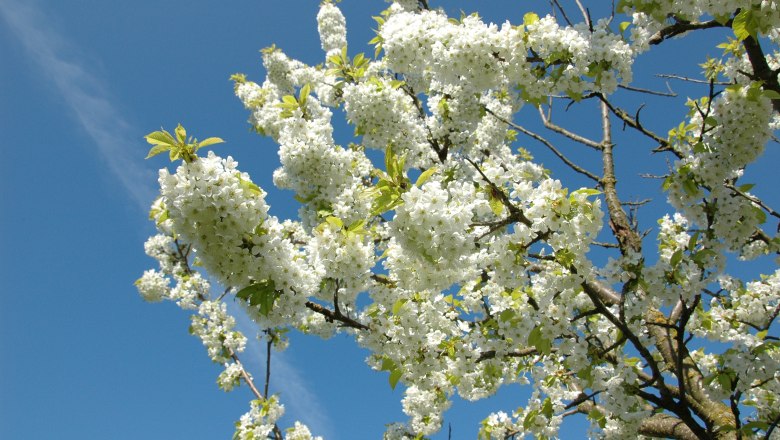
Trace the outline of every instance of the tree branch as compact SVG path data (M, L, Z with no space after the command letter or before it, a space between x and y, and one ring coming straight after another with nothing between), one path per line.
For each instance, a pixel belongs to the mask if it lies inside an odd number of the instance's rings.
M577 142L597 150L601 150L602 147L600 143L576 134L553 123L550 120L544 113L541 107L539 107L539 113L545 127L570 139Z
M730 27L732 21L730 20L725 24L712 20L705 22L691 22L675 18L676 22L673 24L662 29L652 36L649 41L650 46L659 44L665 40L673 37L693 30L714 28L719 27Z
M577 165L560 152L555 146L541 136L525 128L510 121L508 121L496 115L488 109L488 112L499 120L528 136L533 138L544 145L568 166L574 171L585 176L598 183L601 179L591 172Z
M613 155L613 147L609 114L609 106L606 99L602 99L601 108L602 128L603 134L602 143L603 176L599 182L604 192L610 218L610 226L620 245L621 254L626 255L630 252L641 252L641 237L632 229L617 193L616 186L617 180L615 174Z
M308 301L304 305L311 310L322 315L330 322L338 321L344 326L362 330L370 330L370 327L362 323L340 313L332 311L318 304Z
M762 81L762 88L765 90L772 90L780 94L780 82L778 82L778 71L770 68L766 60L765 54L761 48L760 44L753 36L749 36L743 40L743 45L745 49L753 70L752 74L749 79L756 81ZM772 99L773 108L776 112L780 112L780 99Z
M641 133L657 142L660 146L653 151L671 151L680 158L681 156L679 153L673 150L666 139L647 129L641 124L638 117L641 107L637 112L634 118L630 116L623 110L614 106L603 96L599 95L602 102L606 104L610 111L627 125L637 130Z
M780 218L780 213L779 213L767 205L762 201L755 196L749 195L744 192L740 190L731 183L725 181L724 186L731 190L736 194L742 197L759 206L771 215L775 217Z

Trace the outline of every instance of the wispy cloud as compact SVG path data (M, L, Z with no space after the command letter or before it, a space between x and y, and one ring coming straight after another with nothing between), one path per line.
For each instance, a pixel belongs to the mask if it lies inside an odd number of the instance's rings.
M89 70L85 61L86 55L78 50L52 27L43 12L32 1L0 0L0 15L19 42L60 94L63 99L73 112L76 119L94 143L111 172L115 175L131 197L145 211L155 194L154 184L155 180L154 173L140 162L138 136L111 100L104 81Z
M271 393L277 391L281 393L281 403L285 405L289 419L300 421L309 427L313 435L318 435L328 439L333 439L333 428L326 411L315 394L308 389L306 381L299 371L283 352L273 352L271 358ZM252 338L259 330L257 324L250 320L244 311L237 304L227 300L228 312L236 318L239 330L249 338L245 352L241 355L241 360L256 377L260 377L265 372L266 364L265 345Z

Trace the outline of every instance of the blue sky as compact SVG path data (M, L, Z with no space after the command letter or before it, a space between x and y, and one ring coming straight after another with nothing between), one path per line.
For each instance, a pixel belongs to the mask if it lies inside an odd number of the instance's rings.
M271 171L279 165L272 143L248 131L247 114L233 94L229 76L239 71L260 82L263 77L258 50L275 43L291 56L315 65L322 60L316 28L317 1L269 2L238 0L222 4L206 0L188 1L0 0L0 267L0 438L115 439L160 438L229 439L234 421L247 410L250 395L243 389L225 395L214 383L220 368L210 363L200 342L187 334L188 315L171 304L149 305L140 299L131 283L155 263L143 254L143 242L154 230L146 217L147 207L156 194L156 169L166 164L162 158L143 161L147 148L142 136L162 126L171 129L180 122L196 137L220 136L228 142L215 147L217 154L233 156L269 194L272 213L283 218L295 217L290 193L272 192ZM365 354L344 336L325 342L294 336L289 350L274 357L272 388L280 391L290 417L306 421L315 432L334 439L377 438L389 422L406 420L400 411L401 390L388 388L386 373L372 373L363 362ZM523 391L506 390L497 401L457 407L446 419L453 425L453 438L473 438L480 418L500 406L511 412ZM352 51L365 50L374 22L369 18L385 7L382 1L346 0L341 4L347 16ZM486 20L520 22L529 7L523 2L493 0L481 11ZM662 134L684 111L678 104L656 120ZM261 377L262 352L256 343L243 357ZM671 50L642 62L645 67L691 48L682 44L670 44ZM631 176L645 160L633 153L619 157ZM668 72L695 74L699 69L693 66L670 66ZM471 12L478 2L460 1L447 4ZM639 196L645 191L639 182L628 188ZM660 80L651 78L644 85L665 88ZM650 214L643 220L652 226L655 218ZM664 172L662 158L654 171ZM536 148L541 160L552 160ZM581 124L578 128L586 132L594 128ZM574 178L574 188L585 183Z

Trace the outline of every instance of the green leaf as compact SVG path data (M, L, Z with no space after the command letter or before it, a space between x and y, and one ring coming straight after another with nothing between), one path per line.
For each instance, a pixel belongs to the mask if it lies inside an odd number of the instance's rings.
M692 177L687 177L682 180L682 186L684 191L687 195L692 196L696 195L698 191L698 187L696 183Z
M681 261L683 256L683 251L679 248L671 257L670 262L670 266L673 268L677 267Z
M526 430L533 426L535 422L537 415L538 417L539 411L535 409L530 411L529 411L524 418L523 422L523 426Z
M247 191L258 196L262 196L263 192L261 188L250 180L246 180L242 178L239 172L236 172L236 177L238 178L240 186L246 191Z
M592 420L598 424L602 429L606 426L606 416L597 409L595 408L588 413L588 418Z
M397 300L394 304L392 308L392 314L397 315L400 310L407 301L407 299L401 299Z
M297 108L298 106L298 101L294 96L290 95L286 95L282 97L282 105L292 106L290 107Z
M145 136L147 142L154 145L159 144L169 145L172 146L176 144L175 139L171 135L171 134L164 130L153 132Z
M761 224L765 223L767 219L767 215L766 214L763 210L762 208L756 206L752 206L752 210L756 218L758 223Z
M437 167L431 167L426 170L422 173L420 175L417 179L415 183L415 186L420 187L429 180L432 175L437 171Z
M274 302L281 294L281 292L275 289L275 284L273 280L264 280L250 285L240 290L236 295L239 299L245 300L249 305L258 307L259 313L263 316L268 316L273 307Z
M695 248L697 243L700 236L700 231L696 231L690 238L688 242L687 248L691 253Z
M504 210L504 206L501 200L497 197L493 196L492 191L491 192L489 200L489 205L491 209L491 210L496 216L500 216Z
M311 86L307 83L301 88L298 101L301 108L304 108L308 97L311 91Z
M588 366L577 371L576 373L577 377L585 381L585 383L591 386L593 381L592 370L593 366Z
M575 195L584 194L586 197L599 195L603 193L602 192L598 190L591 188L581 188L577 190L576 190L571 193L569 197L570 201L573 201Z
M178 124L175 130L175 132L177 139L180 144L185 144L186 142L186 131L182 125Z
M391 359L386 356L382 358L382 363L380 369L382 371L391 371L396 368L396 366L395 362Z
M621 34L633 23L625 21L619 24L619 30Z
M211 145L225 142L224 140L218 137L210 137L198 143L198 148L202 148Z
M145 159L148 159L159 154L169 150L172 146L165 144L158 144L156 145L150 149Z
M402 372L398 367L390 372L389 379L389 383L392 390L394 390L398 383L402 375Z
M539 17L536 13L530 12L524 15L523 19L523 23L526 27L535 23L539 21Z
M662 184L662 189L663 191L667 191L672 185L674 181L672 177L673 176L667 176L664 180Z
M693 255L693 260L699 267L704 267L710 260L718 255L718 253L711 249L703 249Z
M774 90L769 89L765 89L762 91L762 95L767 98L772 99L780 99L780 93Z
M539 353L544 354L549 354L551 351L551 341L543 336L541 330L541 326L535 326L528 336L527 340L528 344L536 348Z
M169 212L166 208L157 218L156 224L159 225L161 224L168 219L169 219Z
M744 185L740 185L737 189L742 192L747 192L751 190L755 185L756 184L742 184Z
M732 383L730 375L726 372L722 372L717 375L716 379L718 383L719 383L723 390L727 391L731 391Z
M546 418L551 419L553 418L554 412L551 399L549 397L544 400L541 410L541 414L545 416Z
M555 257L554 255L555 260L563 266L567 268L572 266L576 257L574 253L568 249L564 248L559 250L555 252Z
M343 229L344 225L343 226L343 222L340 218L332 216L328 216L325 220L327 223L339 230Z
M757 27L758 26L752 10L748 8L744 8L734 18L732 24L732 28L736 37L740 41L742 41L749 37L756 37Z
M752 421L745 424L741 427L741 430L746 433L752 433L753 430L767 430L770 426L768 423L760 421Z

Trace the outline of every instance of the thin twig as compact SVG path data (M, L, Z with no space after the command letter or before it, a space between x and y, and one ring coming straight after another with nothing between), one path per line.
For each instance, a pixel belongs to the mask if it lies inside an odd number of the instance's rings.
M632 86L624 85L618 85L618 87L627 90L639 92L654 95L668 97L678 97L677 93L673 92L661 92Z
M257 399L261 400L265 400L265 395L261 393L255 385L252 378L243 366L238 357L235 353L231 351L230 356L237 365L238 365L241 372L242 379L243 379Z
M268 340L266 346L266 369L264 389L264 396L268 396L269 390L271 370L271 350L273 342L273 335L270 329L266 329L265 333L266 333Z
M565 11L560 4L558 0L552 0L552 1L557 7L561 13L564 19L569 26L573 26L572 22L568 17Z
M660 147L653 151L670 151L679 156L681 155L672 149L668 141L651 131L644 128L638 119L639 111L642 107L638 110L635 118L630 117L624 110L612 105L603 95L599 95L602 102L608 107L610 111L623 121L627 125L637 130L641 133L652 139L660 145Z
M710 84L711 81L691 78L684 76L672 74L656 74L655 76L663 78L674 79L695 83L702 84ZM727 86L732 84L728 82L722 82L714 81L713 83L716 85L720 85Z
M505 119L488 110L488 112L499 120L528 136L533 138L543 144L565 163L569 167L576 172L582 174L598 183L601 179L593 173L577 165L560 152L557 148L544 138L537 134L528 130L521 126Z
M724 183L725 187L731 190L738 195L756 204L762 208L766 211L771 215L775 217L780 218L780 213L779 213L767 205L762 201L756 197L748 194L740 190L731 183Z
M606 248L619 248L619 245L614 243L610 243L604 242L595 241L591 244L598 246Z
M575 2L579 9L588 27L592 29L592 25L589 14L587 10L582 4L579 0L575 0Z
M601 150L601 145L600 143L576 134L555 124L551 122L549 117L545 115L541 107L539 107L539 113L543 123L545 127L570 139L577 142L597 150Z

